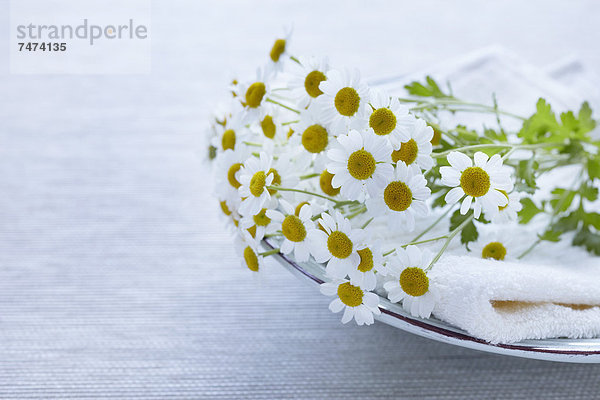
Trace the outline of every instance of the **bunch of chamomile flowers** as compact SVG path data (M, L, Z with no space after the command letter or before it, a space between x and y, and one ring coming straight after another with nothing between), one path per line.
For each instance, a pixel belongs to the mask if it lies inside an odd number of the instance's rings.
M343 324L353 319L360 325L371 324L379 313L380 292L415 316L429 318L438 300L435 277L430 273L456 235L466 245L477 240L477 225L522 222L524 207L528 218L532 205L540 212L552 212L550 205L533 202L530 198L536 187L533 181L542 164L522 166L531 159L529 153L555 154L568 144L566 139L540 142L507 134L501 127L482 136L461 126L441 128L438 114L470 107L478 111L522 119L524 126L537 122L500 111L497 107L462 102L449 93L445 93L432 78L406 86L410 97L400 98L365 84L358 71L332 67L326 58L292 56L289 51L290 32L274 42L268 56L268 61L251 80L230 83L230 100L212 115L209 131L209 157L215 177L215 190L224 219L234 233L236 247L244 268L261 275L264 258L281 253L299 262L322 263L327 279L321 286L322 294L333 297L329 307L333 313L342 312ZM506 249L501 242L494 241L483 245L479 256L500 261L506 257ZM381 237L398 233L415 237L388 249ZM449 233L438 237L427 237L433 226L442 222L449 224ZM423 243L439 245L439 253L423 250ZM536 242L552 235L556 227L549 226ZM432 209L437 209L439 217L430 225ZM523 179L523 174L530 174L530 182ZM596 228L586 226L593 235ZM520 151L522 159L513 159Z

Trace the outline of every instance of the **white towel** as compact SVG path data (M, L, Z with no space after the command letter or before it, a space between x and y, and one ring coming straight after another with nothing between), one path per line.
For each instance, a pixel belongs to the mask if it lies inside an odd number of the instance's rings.
M528 339L538 339L564 337L575 338L591 338L600 336L600 267L589 262L583 265L558 266L485 260L467 256L449 256L440 261L432 271L432 280L436 282L440 297L434 311L436 317L463 329L472 335L494 343L508 343Z
M466 331L472 335L494 343L508 343L522 340L563 337L574 338L587 338L600 337L600 257L591 256L584 250L570 245L571 235L566 235L561 243L543 243L522 261L516 259L533 241L547 223L541 216L533 220L531 225L488 225L480 227L480 240L471 246L473 252L468 252L455 240L447 253L432 270L432 279L439 287L439 300L433 312L434 316ZM501 107L523 114L532 113L537 97L546 97L557 111L577 108L587 96L556 80L574 68L582 72L577 63L569 62L568 66L574 67L549 68L547 72L527 64L502 48L490 48L462 58L453 63L427 71L441 82L450 81L458 97L489 103L492 91L496 92ZM481 259L481 246L499 239L508 246L507 261L491 261ZM545 194L559 183L564 186L572 180L568 168L548 175L537 183L542 187L541 196ZM461 114L460 121L479 129L483 124L494 125L493 117L488 118ZM422 74L415 74L395 82L384 82L391 92L401 93L402 84L413 79L422 79ZM429 233L433 238L448 231L446 224ZM518 122L507 120L505 127L518 130ZM586 82L590 79L569 74L570 81L576 78ZM426 247L435 252L440 248L438 243ZM395 243L406 243L407 237L397 237ZM588 100L600 106L596 96Z

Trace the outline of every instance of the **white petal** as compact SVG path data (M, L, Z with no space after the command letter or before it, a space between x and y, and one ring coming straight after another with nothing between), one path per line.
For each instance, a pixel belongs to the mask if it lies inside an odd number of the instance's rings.
M462 171L467 168L472 166L472 162L470 158L464 154L456 151L454 151L447 155L447 159L451 166L455 168L460 171Z
M451 190L446 194L445 199L446 203L449 204L453 204L460 200L464 195L465 194L462 188L460 187L456 187Z

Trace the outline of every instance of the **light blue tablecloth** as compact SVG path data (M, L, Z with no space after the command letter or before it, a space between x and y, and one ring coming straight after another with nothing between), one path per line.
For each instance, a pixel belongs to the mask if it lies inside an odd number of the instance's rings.
M0 30L0 319L0 398L229 399L338 398L549 399L598 397L600 366L557 364L495 356L436 343L378 324L368 329L343 325L327 309L328 299L277 267L260 288L239 265L218 215L201 148L202 123L235 70L250 73L267 52L271 38L290 19L295 20L298 53L327 53L337 63L359 67L369 75L415 70L490 43L501 43L542 66L576 51L597 71L599 66L598 4L592 1L563 3L506 1L493 6L489 2L371 3L277 2L199 2L154 2L152 27L153 73L148 76L22 76L8 74L6 30ZM0 1L0 23L7 24L7 1Z

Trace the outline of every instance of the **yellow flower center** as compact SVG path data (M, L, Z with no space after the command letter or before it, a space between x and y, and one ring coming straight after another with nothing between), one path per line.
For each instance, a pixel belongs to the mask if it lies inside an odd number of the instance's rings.
M416 160L418 153L418 145L414 139L411 139L407 142L401 143L400 149L392 152L392 160L395 164L399 161L403 161L406 165L410 165Z
M358 110L360 103L360 98L357 92L354 88L349 87L345 87L338 91L338 93L336 94L334 103L337 110L341 115L349 117L354 115Z
M249 190L253 196L258 197L263 193L266 183L266 175L264 171L258 171L252 176L249 186Z
M506 205L502 206L499 206L499 210L502 211L508 207L509 203L509 197L505 190L498 190L503 194L504 194L507 200L507 201Z
M247 229L247 230L252 237L254 238L256 237L256 233L257 227L258 226L254 225Z
M306 230L300 218L294 215L289 215L285 217L282 223L282 232L285 237L289 240L293 242L301 242L305 239L306 235Z
M482 258L487 259L504 260L507 253L507 251L503 244L499 242L491 242L484 247L482 251Z
M424 270L420 268L416 267L410 267L412 268L407 268L401 273L399 282L401 287L403 291L409 295L414 297L418 297L423 295L428 292L429 286L429 280Z
M369 125L374 131L378 135L388 135L393 131L396 126L397 121L395 115L390 109L386 108L380 108L375 110L374 110L369 119Z
M469 167L463 171L460 180L460 184L465 193L470 196L476 197L480 197L484 195L489 191L490 187L490 178L487 172L479 167Z
M236 173L241 169L242 165L241 163L236 163L231 165L228 171L227 176L228 181L233 188L237 189L241 186L240 182L239 182L236 177Z
M225 201L221 201L220 204L221 209L224 214L228 216L231 215L231 212Z
M365 249L358 250L357 253L359 254L360 258L360 262L357 268L359 271L363 272L367 272L373 269L374 266L373 257L372 251L368 248L363 248Z
M360 287L352 285L348 282L338 285L337 294L341 301L347 306L352 307L356 307L362 304L364 293Z
M273 174L273 180L271 184L272 185L277 186L281 185L281 177L278 172L278 171L273 168L270 168L267 174ZM268 189L269 193L272 195L276 193L278 191L274 189Z
M347 168L351 176L358 180L363 180L367 179L371 177L375 171L376 167L376 162L372 154L363 149L361 149L351 154L348 160Z
M252 271L257 272L259 269L258 257L252 248L248 246L244 250L243 254L245 262L248 268Z
M234 130L230 129L228 129L223 133L222 140L222 146L223 150L231 149L233 150L235 146L236 140L236 136Z
M293 135L294 131L291 127L288 131L287 136L288 139Z
M326 76L321 71L315 70L306 75L304 83L305 89L309 96L315 98L319 96L324 93L320 90L319 86L321 82L326 80Z
M302 145L308 152L313 153L319 153L325 149L328 143L328 134L326 129L320 125L317 124L309 126L303 133L302 136Z
M407 210L410 206L412 202L412 193L409 187L403 182L398 181L394 181L387 185L384 191L384 200L386 204L391 210L396 211L403 211Z
M274 44L270 52L270 57L273 62L278 62L280 58L280 56L284 53L286 46L286 40L282 39L277 39Z
M305 201L298 204L295 209L295 215L298 216L299 216L301 210L304 205L308 205L310 204L306 201Z
M434 146L438 146L441 142L442 134L440 130L434 127L432 127L434 132L434 134L430 142Z
M266 93L266 87L264 83L260 82L256 82L251 85L248 88L245 95L246 99L246 105L251 108L257 108L261 103Z
M330 196L335 196L339 194L340 192L340 188L334 188L332 185L332 180L334 176L334 175L330 173L326 170L325 170L321 173L320 177L319 182L321 190L326 194Z
M273 118L269 115L267 115L260 123L264 136L270 139L273 139L275 135L276 131L276 127L273 121Z
M271 221L271 220L266 214L266 208L263 208L259 213L253 216L253 219L257 227L258 226L267 226Z
M354 247L352 242L345 233L338 231L333 231L329 236L327 242L327 246L330 253L335 257L339 259L344 259L350 256Z

